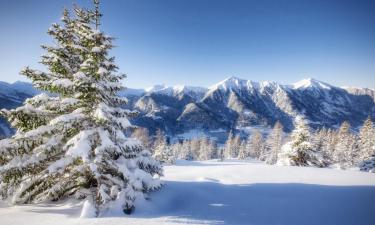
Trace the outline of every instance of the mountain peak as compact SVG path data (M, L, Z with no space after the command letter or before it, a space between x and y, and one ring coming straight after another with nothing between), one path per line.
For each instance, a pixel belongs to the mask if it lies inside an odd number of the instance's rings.
M145 89L146 92L154 92L162 90L168 88L165 84L156 84L158 85L154 85L150 87Z
M228 90L240 87L243 87L247 85L251 81L238 78L239 77L232 76L228 78L227 78L220 82L210 87L209 86L209 90L219 89Z
M292 88L295 89L303 89L314 88L325 89L330 90L333 86L330 85L324 82L317 80L313 78L308 78L299 81L293 84L292 83Z
M207 90L206 88L194 86L180 85L175 85L174 87L173 85L173 90L178 93L193 92L198 93L202 92L206 92Z

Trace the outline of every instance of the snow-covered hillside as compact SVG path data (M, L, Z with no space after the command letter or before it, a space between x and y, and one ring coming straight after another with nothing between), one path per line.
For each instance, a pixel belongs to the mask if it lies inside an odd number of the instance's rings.
M101 218L79 219L81 203L76 202L42 205L8 207L5 203L1 203L0 214L0 225L18 225L22 224L35 225L62 225L95 224L99 225L116 224L225 224L234 225L238 224L263 225L326 225L375 225L374 213L375 209L375 174L331 169L323 169L303 167L284 167L272 166L256 162L232 161L224 162L216 161L196 162L178 161L176 165L165 167L164 188L159 191L152 193L148 201L140 203L134 214L127 216L122 213L111 213Z
M364 88L340 88L311 78L302 80L290 85L284 85L273 82L256 82L235 77L230 77L208 88L194 87L183 85L170 86L162 85L156 85L146 89L133 89L129 88L120 92L120 96L126 96L129 101L125 107L139 111L139 116L133 119L132 123L147 128L152 134L159 128L170 136L175 137L196 131L211 136L219 130L223 131L220 137L234 129L238 131L246 133L252 128L257 127L266 133L278 120L283 126L285 131L292 131L294 118L299 115L303 115L311 127L316 128L326 127L331 128L338 128L342 122L348 121L354 129L358 128L368 116L375 119L375 90ZM7 84L0 81L0 108L13 108L20 105L26 97L34 95L36 90L31 88L30 84L18 82L14 84ZM0 135L9 136L11 130L8 124L0 120ZM224 142L226 138L219 138L219 142ZM18 92L27 93L27 95L20 95Z

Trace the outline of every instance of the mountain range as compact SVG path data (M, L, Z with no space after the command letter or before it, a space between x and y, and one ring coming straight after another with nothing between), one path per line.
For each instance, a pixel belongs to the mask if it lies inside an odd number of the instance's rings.
M130 99L127 108L139 111L139 116L133 119L133 124L148 128L152 134L159 128L172 137L188 138L204 135L214 136L221 139L231 130L246 134L257 128L265 132L271 128L276 121L280 121L287 133L293 129L293 122L296 116L303 116L313 129L324 127L337 128L344 121L348 121L354 129L358 128L368 116L375 118L375 90L364 88L337 87L311 78L302 80L290 85L282 85L275 82L255 82L234 77L230 77L208 88L181 85L173 86L158 85L145 89L134 89L128 88L119 94ZM0 82L0 108L13 108L19 106L27 98L40 92L34 89L30 83L18 82L11 84ZM11 135L12 131L9 126L4 120L0 118L0 135L5 136Z

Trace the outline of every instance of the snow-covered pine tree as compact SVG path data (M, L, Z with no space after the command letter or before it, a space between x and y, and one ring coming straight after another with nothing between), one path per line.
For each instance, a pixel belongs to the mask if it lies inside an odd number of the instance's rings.
M337 145L338 139L338 133L337 131L332 129L328 129L325 140L324 140L322 148L322 152L324 157L328 157L326 159L328 163L333 163L334 161L333 157L334 159L335 146Z
M223 151L223 158L233 158L233 152L232 154L233 148L234 136L232 132L233 131L231 131L228 136L226 141L225 144Z
M225 158L230 159L237 158L238 156L239 149L241 142L241 140L239 136L238 135L234 135L232 131L231 131L228 136L227 140L225 144L224 155Z
M200 152L200 146L201 148L200 141L198 138L192 138L194 139L190 140L190 150L192 154L193 158L193 160L198 160Z
M210 141L208 137L205 137L200 140L200 148L198 160L207 160L212 159L213 153L214 155L214 150L210 144Z
M322 167L326 166L326 162L324 160L320 152L318 152L312 148L312 144L310 141L310 133L309 128L302 117L296 117L296 123L295 128L291 135L291 141L284 144L281 151L278 155L278 159L277 164L280 165L305 166L313 166Z
M257 159L260 159L262 154L264 151L264 139L262 134L259 130L255 130L250 136L248 139L246 146L247 150L248 149L250 157Z
M335 138L336 140L337 135L335 131L329 129L323 128L313 133L312 138L312 143L313 147L316 151L321 152L323 157L328 164L331 164L333 161L333 153L335 149L336 143Z
M173 144L172 143L171 148L174 154L176 160L177 159L181 159L180 156L181 156L182 146L182 142L177 142Z
M246 142L244 139L243 142L242 140L239 148L238 159L245 159L249 157L249 152L247 148L246 147Z
M193 152L191 148L191 141L189 140L184 140L181 146L181 150L178 154L178 158L188 160L194 160L194 157Z
M284 133L283 132L283 127L281 123L277 121L274 126L271 132L268 136L266 142L266 147L268 154L266 157L266 163L269 164L275 164L277 161L277 156L281 150Z
M176 155L172 148L167 142L166 138L164 137L161 139L159 138L156 145L155 146L153 157L163 163L168 164L174 164L176 160Z
M374 148L375 150L375 130L374 125L370 117L368 117L363 124L360 130L358 137L359 141L358 146L359 144L359 158L362 162L362 160L366 160L372 157L375 153Z
M74 195L87 199L84 205L95 210L94 214L98 216L108 208L119 209L128 214L133 210L136 198L143 197L146 192L159 188L162 184L154 177L162 174L162 168L159 162L153 159L148 151L143 148L137 140L125 136L123 130L131 126L128 119L133 113L120 107L127 102L116 94L123 88L120 82L125 76L117 73L117 67L114 63L114 58L109 56L109 50L113 47L112 39L97 29L100 14L98 10L93 11L75 7L75 17L64 11L61 25L54 23L48 33L55 39L55 46L42 46L47 52L42 58L41 63L45 65L49 72L36 71L28 67L21 72L32 80L33 85L54 95L41 94L27 100L24 105L14 110L3 110L2 113L16 129L16 134L8 139L0 140L0 186L2 197L11 199L13 203L27 203L57 200Z
M370 117L368 117L360 130L359 135L359 148L360 152L359 159L361 160L360 167L361 171L367 171L375 173L375 131L373 123Z
M339 164L341 168L345 168L353 166L357 164L358 164L358 149L356 136L351 133L350 128L350 124L346 121L345 120L340 127L338 134L338 141L335 147L335 150L333 154L333 158L335 162Z

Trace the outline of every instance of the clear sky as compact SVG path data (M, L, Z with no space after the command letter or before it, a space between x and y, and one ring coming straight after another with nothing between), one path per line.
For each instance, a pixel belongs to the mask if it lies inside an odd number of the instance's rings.
M126 86L136 88L164 83L168 85L183 84L199 86L209 86L229 76L235 76L256 81L269 80L286 84L295 82L303 78L312 77L339 86L358 86L375 88L375 0L260 0L255 1L213 0L102 0L103 25L101 29L108 34L117 38L115 43L118 47L112 51L122 72L127 73ZM64 6L71 7L73 3L90 6L91 0L0 0L0 80L11 82L26 79L17 73L26 65L39 68L38 63L43 52L39 45L52 42L46 32L51 23L58 22Z

